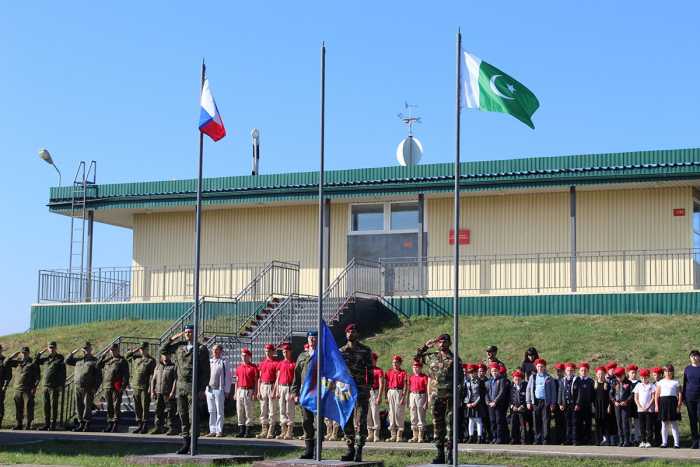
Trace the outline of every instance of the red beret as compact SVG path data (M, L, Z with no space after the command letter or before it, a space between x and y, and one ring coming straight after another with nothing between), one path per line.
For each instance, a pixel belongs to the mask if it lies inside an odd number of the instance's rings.
M499 365L499 372L502 374L506 374L507 372L507 370L505 366L503 365Z
M399 355L395 355L392 357L392 361L395 361L402 362L402 357Z
M542 365L546 366L547 364L546 360L541 358L539 358L534 361L535 366L536 365Z
M462 367L465 371L469 369L470 364L466 363L464 363L463 362Z
M595 370L596 374L598 371L607 372L607 370L605 366L600 366L596 368Z
M612 361L609 361L605 366L608 371L611 369L616 368L617 368L618 364L616 362Z
M576 369L576 364L575 364L572 362L567 362L565 365L565 369Z
M662 374L663 372L663 368L659 367L655 367L650 371L655 374Z
M633 364L629 364L627 367L627 371L635 371L639 369L637 365Z
M353 323L352 324L348 324L345 329L346 334L347 333L353 330L357 330L357 325Z
M483 363L479 363L479 364L475 366L477 366L477 370L484 370L484 372L487 368L487 366Z
M619 368L615 368L614 375L619 377L620 376L624 376L626 372L625 373L625 369L621 367L617 367Z
M643 368L639 371L639 375L643 377L647 377L650 376L650 372L649 369Z
M579 368L583 368L590 369L590 364L587 362L580 362L579 367Z
M514 377L518 377L522 378L524 376L522 372L521 371L516 369L516 370L512 372L512 376Z
M264 348L266 351L269 350L275 350L275 346L272 344L266 344L264 347Z
M291 350L291 346L290 344L285 342L286 343L281 344L280 348L283 350L287 351Z
M469 363L471 364L469 364L466 365L466 370L469 372L473 372L477 370L478 369L478 365Z
M499 364L497 362L491 362L488 367L490 369L499 369L500 371Z
M558 370L561 370L565 369L565 365L563 363L559 362L558 362L554 364L554 368Z
M372 352L372 358L374 359L378 359L378 354L376 352Z
M244 347L241 351L242 354L248 355L252 355L252 352L246 347Z

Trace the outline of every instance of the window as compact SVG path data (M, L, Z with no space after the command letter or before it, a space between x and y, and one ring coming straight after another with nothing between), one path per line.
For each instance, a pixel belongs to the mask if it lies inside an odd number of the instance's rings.
M351 206L351 232L364 233L416 232L418 229L418 203L414 202L398 202L394 203L360 204Z
M417 203L396 203L391 205L390 230L416 230L418 227L418 207Z
M380 231L384 230L384 206L381 204L377 204L373 205L358 205L352 206L352 231L356 232L363 231Z

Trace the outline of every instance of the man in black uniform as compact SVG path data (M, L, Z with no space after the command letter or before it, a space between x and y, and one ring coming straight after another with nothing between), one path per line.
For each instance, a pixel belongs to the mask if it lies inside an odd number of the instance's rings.
M48 347L37 354L36 359L38 365L47 365L47 369L44 373L44 377L43 388L44 386L43 400L45 424L39 429L43 431L55 431L58 415L58 410L60 398L65 386L66 376L66 368L64 360L64 356L57 352L57 343L54 341L48 343ZM42 356L47 351L48 355Z
M356 324L349 324L345 330L347 343L339 349L342 356L357 387L358 393L355 407L346 425L343 429L347 446L347 452L341 457L341 461L349 461L362 462L362 452L367 436L367 417L370 391L373 381L373 373L372 352L370 348L360 343ZM359 432L355 434L355 427L354 422L355 414L359 409Z

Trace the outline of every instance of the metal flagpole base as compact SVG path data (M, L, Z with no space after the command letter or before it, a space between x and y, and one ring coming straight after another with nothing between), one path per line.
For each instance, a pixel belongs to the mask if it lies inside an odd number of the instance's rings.
M148 455L129 456L124 459L126 464L154 465L175 464L225 465L246 464L257 461L262 460L263 456L253 455L237 455L215 454L199 454L192 456L187 454L183 455L173 454L152 454Z

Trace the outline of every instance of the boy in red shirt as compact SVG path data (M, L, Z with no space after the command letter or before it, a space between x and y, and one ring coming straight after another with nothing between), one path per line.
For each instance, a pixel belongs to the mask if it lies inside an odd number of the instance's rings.
M413 437L408 441L411 443L420 443L424 442L424 430L426 423L428 376L422 373L422 363L419 361L414 361L412 369L413 373L409 378L409 388L410 392L409 399L409 405L411 425Z
M257 366L252 363L252 353L247 347L241 350L241 362L236 370L235 394L238 426L238 436L244 438L249 435L248 431L252 424L253 410L252 406L256 396L256 392L258 373Z
M278 367L275 391L279 398L279 409L281 425L281 432L277 439L282 439L289 440L293 439L294 419L294 399L290 389L293 382L296 363L292 358L291 345L284 342L281 346L284 358L278 362Z
M370 390L370 394L368 416L367 422L368 428L368 442L379 442L380 438L381 424L379 407L382 401L382 396L385 391L385 375L383 370L377 366L378 355L372 352L373 370L373 384Z
M388 441L397 442L402 441L404 426L406 398L407 394L408 380L406 371L401 368L402 361L402 357L398 355L394 355L392 359L392 368L388 370L386 375L388 391L387 392L387 399L389 406L389 427L391 436Z

